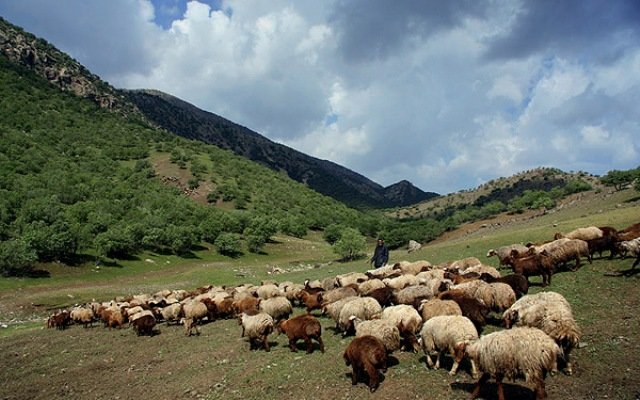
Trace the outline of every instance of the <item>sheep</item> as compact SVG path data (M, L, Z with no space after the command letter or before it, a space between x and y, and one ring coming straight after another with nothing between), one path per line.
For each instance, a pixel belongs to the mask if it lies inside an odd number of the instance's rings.
M182 304L178 303L174 303L167 306L161 309L161 314L164 320L169 324L172 322L178 323L182 315Z
M312 293L305 289L299 292L299 298L302 304L306 305L306 311L308 315L314 310L322 308L322 303L320 299L320 293L324 292L324 290L318 292Z
M512 252L511 261L514 273L522 275L528 280L528 276L535 276L540 275L542 278L542 286L548 286L551 282L551 275L552 277L554 267L552 259L547 254L546 250L544 250L540 253L535 253L526 257L518 258Z
M636 223L636 224L631 225L617 232L617 240L620 241L630 241L636 238L640 237L640 223Z
M463 259L454 261L447 263L447 268L452 269L456 269L460 271L466 271L468 268L482 264L478 258L474 257L468 257Z
M604 235L603 231L599 228L594 226L589 226L591 227L578 228L565 234L558 232L554 235L554 239L566 238L571 239L579 239L584 241L600 237Z
M47 328L55 327L56 329L63 330L71 323L71 317L69 312L65 310L53 314L53 315L48 318L47 323Z
M381 306L388 306L393 303L394 291L389 287L385 286L385 287L372 290L367 296L372 298L376 300Z
M431 287L420 285L416 286L408 286L394 294L394 304L400 304L413 305L418 302L424 299L429 299L435 297Z
M299 293L304 289L304 285L300 284L292 284L282 285L278 286L284 291L285 296L292 304L296 304L299 300Z
M387 352L390 353L400 349L401 341L400 333L398 328L395 324L388 320L378 319L363 321L354 317L354 321L353 321L356 333L356 337L368 336L368 335L376 337L382 341Z
M357 290L350 286L345 287L340 287L319 293L318 296L318 301L322 304L328 304L336 301L346 297L358 296Z
M398 327L401 336L405 342L405 348L409 349L415 352L419 351L419 346L416 334L419 332L422 325L422 319L420 315L414 307L409 305L398 305L389 307L382 310L381 319L389 321Z
M430 270L432 268L432 264L425 260L420 260L412 262L400 262L393 265L392 269L396 270L400 270L403 274L407 274L416 275L421 272Z
M468 293L458 289L452 289L440 294L438 298L442 300L453 300L458 304L462 312L462 315L470 319L477 329L478 333L482 332L483 327L487 324L487 320L489 312L489 307L480 300L469 296Z
M393 265L386 265L379 268L365 271L365 275L367 275L370 279L374 278L381 279L396 277L402 275L402 271L393 269Z
M340 312L338 319L338 328L343 334L345 336L353 332L353 321L350 317L354 316L363 320L369 320L381 314L382 308L376 300L370 297L359 297L345 303Z
M145 310L132 316L130 323L138 336L145 335L153 335L153 329L156 324L156 320L153 314L150 310Z
M218 301L214 300L216 307L216 318L221 319L231 318L235 314L233 298L227 297Z
M361 295L367 295L372 291L376 289L382 288L386 286L381 279L373 278L359 284L358 289L358 293Z
M253 315L249 315L245 313L242 313L239 318L238 324L242 326L242 333L241 337L247 336L249 338L250 346L250 350L254 348L254 343L261 343L266 352L270 352L270 347L268 341L268 335L272 333L274 329L274 322L272 317L266 313L260 313Z
M529 285L528 281L523 275L519 274L511 274L496 278L488 274L481 274L479 279L484 281L488 283L492 283L499 282L508 284L514 292L517 299L528 293Z
M236 315L239 315L243 313L258 313L259 302L260 303L259 299L252 296L247 297L241 298L238 300L234 300L233 304L233 308Z
M441 355L444 351L448 351L454 361L449 374L455 375L465 353L466 346L478 339L478 333L473 323L468 318L458 315L442 315L433 317L426 321L420 331L420 335L422 342L422 348L425 354L428 367L436 369L439 369ZM477 373L475 363L471 360L472 377L477 378ZM437 352L435 364L431 358L430 354L435 351Z
M379 387L379 370L386 374L387 368L387 353L383 342L379 339L373 336L367 336L357 337L351 341L344 352L343 357L347 366L352 366L352 376L351 374L352 385L357 385L358 377L362 372L366 372L369 378L368 385L370 392L374 392Z
M400 276L392 278L386 278L382 280L388 288L389 287L395 290L400 290L405 287L413 285L417 285L419 282L415 275L405 274Z
M359 298L360 297L354 296L353 297L345 298L329 304L324 305L322 308L322 314L327 316L336 322L336 329L338 329L338 325L339 317L341 311L344 306L349 302Z
M183 305L183 313L184 317L183 319L185 330L185 336L191 336L193 328L199 336L200 332L198 326L197 327L198 322L209 315L209 311L206 305L202 302L193 300L188 302Z
M616 237L610 235L606 235L600 238L591 239L586 241L588 247L589 255L592 260L594 255L597 251L601 258L604 251L610 251L610 259L612 259L617 252L617 245Z
M284 297L274 297L266 300L260 301L259 306L259 311L264 312L270 315L276 322L283 319L287 319L293 312L292 304Z
M423 323L435 316L442 315L462 315L462 311L459 305L455 301L451 300L443 300L436 298L431 299L423 301L420 305L418 309L420 313Z
M368 280L370 278L366 274L359 272L350 272L348 273L342 274L335 277L335 281L334 286L337 287L346 287L352 285L357 285Z
M638 238L628 241L624 241L619 243L619 247L622 254L631 256L636 258L636 259L632 266L632 269L636 267L640 262L640 238Z
M488 250L486 257L490 257L495 256L499 259L499 266L508 265L510 260L509 258L512 250L516 250L518 253L523 254L527 252L528 248L521 244L513 244L511 245L503 246L493 249Z
M104 308L100 310L100 317L103 322L105 327L112 328L118 328L123 326L125 322L125 318L121 310L117 307L107 307L109 308Z
M552 371L556 368L557 358L561 351L557 344L548 335L536 328L519 327L513 329L494 332L483 336L466 347L466 354L475 364L477 368L482 374L472 393L472 398L477 398L488 379L492 377L497 381L498 400L505 400L502 382L503 378L514 380L518 377L524 377L527 383L533 384L536 400L546 399L544 380L547 372Z
M542 292L535 295L524 296L503 313L503 325L508 328L515 326L525 326L539 328L556 341L563 351L565 364L564 371L569 376L573 372L570 357L571 350L579 343L581 332L575 321L570 305L563 296L555 292Z
M483 285L478 286L473 296L481 300L494 312L501 313L510 307L516 300L515 292L513 290L507 283L494 282L496 283L486 283Z
M274 284L263 284L256 289L256 293L259 298L264 300L275 297L284 296L284 292L280 290L278 286Z
M540 252L540 254L545 254L549 256L555 270L560 265L564 265L571 260L575 260L575 266L570 270L574 271L580 267L580 256L586 256L590 264L592 261L590 254L588 245L586 241L578 239L571 239L551 249L545 249ZM532 250L535 254L536 249Z
M432 269L428 271L425 271L421 272L415 276L418 278L419 282L424 282L435 279L444 279L445 271L444 269Z
M478 274L478 276L484 273L486 273L498 279L501 275L499 271L495 268L495 267L487 265L482 264L478 265L472 266L464 270L465 275L468 274L474 273Z
M94 315L92 309L83 307L75 307L70 314L71 319L76 323L83 324L84 328L87 328L87 326L92 326Z
M322 330L321 325L317 318L310 315L303 314L277 323L277 329L279 334L285 333L289 340L289 346L292 352L297 352L296 341L300 339L304 340L307 348L306 351L308 354L313 352L312 339L316 340L319 343L321 352L324 353L325 351L324 345L321 336Z

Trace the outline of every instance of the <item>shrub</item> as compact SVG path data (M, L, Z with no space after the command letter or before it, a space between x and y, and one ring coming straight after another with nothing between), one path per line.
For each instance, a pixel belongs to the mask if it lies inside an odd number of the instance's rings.
M334 252L342 257L343 260L353 260L362 257L366 249L366 241L364 236L357 230L353 228L346 228L341 232L340 239L333 245Z
M219 253L225 255L232 256L236 256L241 254L241 239L239 234L231 233L221 233L216 239L214 244L217 248Z

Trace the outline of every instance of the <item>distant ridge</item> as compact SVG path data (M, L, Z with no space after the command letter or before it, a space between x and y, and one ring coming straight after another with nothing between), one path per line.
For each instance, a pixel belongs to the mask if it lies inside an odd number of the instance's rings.
M156 90L134 90L125 92L130 99L152 123L183 137L216 145L276 170L284 172L291 178L307 185L318 192L334 198L351 206L362 208L385 208L411 205L438 196L437 193L424 192L405 180L385 188L365 177L335 163L310 156L281 144L276 143L253 131L215 114L200 109L178 98Z

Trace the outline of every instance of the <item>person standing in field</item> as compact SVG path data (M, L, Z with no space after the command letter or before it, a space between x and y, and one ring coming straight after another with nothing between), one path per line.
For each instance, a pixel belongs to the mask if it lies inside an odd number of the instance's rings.
M375 268L379 268L387 264L389 257L389 252L387 247L386 247L382 238L379 238L373 255L370 261L370 265L372 263Z

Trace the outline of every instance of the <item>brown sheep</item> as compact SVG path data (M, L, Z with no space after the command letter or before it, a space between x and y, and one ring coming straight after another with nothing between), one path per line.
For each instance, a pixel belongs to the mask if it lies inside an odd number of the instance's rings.
M71 323L71 318L69 312L64 310L50 316L47 321L47 328L55 327L56 329L63 330Z
M240 315L243 313L251 314L255 314L259 312L259 306L260 300L255 297L251 296L249 297L242 298L233 302L233 308L236 315Z
M373 298L378 301L379 304L384 307L389 306L393 304L394 293L393 289L386 286L385 287L372 290L368 295L368 296Z
M322 309L322 299L321 294L325 290L314 292L310 292L306 289L300 291L299 296L300 301L306 306L306 311L309 315L313 310Z
M472 321L478 332L480 334L483 328L487 323L488 316L490 311L489 307L480 300L467 296L466 293L458 289L453 289L442 293L437 297L442 300L453 300L458 304L462 312L462 315L468 318Z
M346 365L352 367L352 385L356 385L360 374L365 371L369 378L368 385L370 391L373 392L379 387L379 369L383 372L387 372L387 352L383 342L376 337L367 335L353 339L346 349L343 355Z
M112 328L119 328L123 326L125 322L124 317L120 309L116 308L105 308L100 311L100 317L103 322L105 327Z
M508 284L513 290L516 295L516 298L519 298L528 293L529 285L527 278L520 274L511 274L496 278L489 274L485 273L481 274L480 279L488 283L500 282Z
M545 249L542 253L535 254L520 258L516 258L514 253L511 258L514 273L522 275L528 280L528 276L542 276L542 286L548 286L551 282L551 278L554 268L552 259L547 254Z
M151 311L147 310L136 314L130 322L136 332L137 336L146 335L153 336L153 329L156 324L156 320Z
M312 353L313 351L312 339L314 339L319 343L321 352L324 353L325 350L321 335L322 328L320 323L317 318L307 314L303 314L289 319L280 321L277 325L278 334L286 334L289 340L289 346L292 352L297 352L296 341L300 339L305 341L307 353Z

